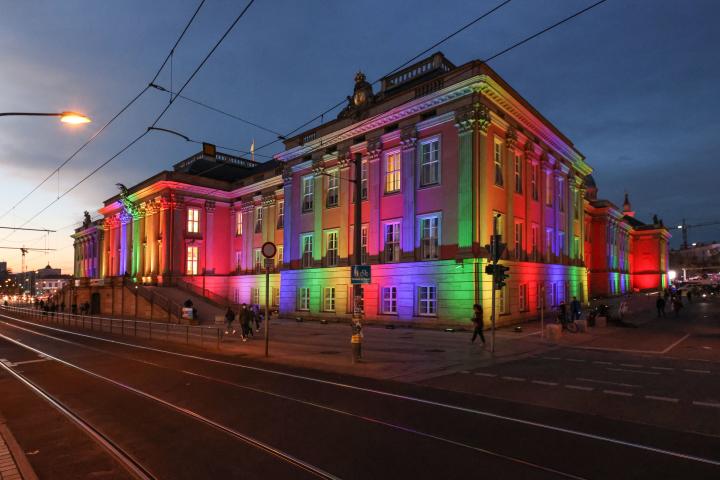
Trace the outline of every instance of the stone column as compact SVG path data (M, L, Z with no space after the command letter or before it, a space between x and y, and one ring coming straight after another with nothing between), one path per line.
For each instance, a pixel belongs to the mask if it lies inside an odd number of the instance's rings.
M568 176L568 198L567 221L567 232L566 234L568 238L568 255L572 263L572 261L578 258L578 252L575 251L574 235L575 231L574 227L576 202L578 191L574 177Z
M294 226L293 222L296 215L294 212L297 207L293 193L293 181L292 172L290 168L286 166L283 172L284 206L283 244L283 255L282 264L289 265L293 257L298 254L299 248L294 237Z
M202 250L199 254L203 260L202 270L201 271L203 275L211 272L214 273L216 266L216 258L222 254L218 251L216 251L213 239L214 233L214 216L216 205L215 201L207 200L204 204L205 217L203 235Z
M373 150L368 151L367 165L368 177L368 208L369 212L368 235L368 262L374 263L379 261L381 254L381 247L383 244L383 235L381 223L381 209L383 190L384 192L382 174L383 170L381 158L382 158L382 145L378 143L374 145Z
M458 257L468 257L472 252L472 246L478 242L474 234L475 230L476 216L475 206L476 200L473 182L475 175L476 166L473 161L475 157L473 150L476 140L476 112L472 105L459 110L455 114L455 126L458 131L457 207L458 229L457 235L458 243Z
M488 108L477 101L474 105L476 120L476 124L478 129L476 138L477 142L477 158L475 162L477 174L475 178L476 182L477 201L475 207L476 211L474 219L476 223L475 234L481 248L490 243L490 237L492 230L492 215L489 205L488 195L489 185L493 182L493 178L489 171L493 165L492 156L488 154L488 145L487 132L491 122L491 118Z
M170 257L171 263L169 267L169 272L170 276L181 276L186 274L186 265L184 264L186 259L186 251L185 236L187 215L185 203L183 197L179 196L173 196L171 217L171 232Z
M506 257L515 259L514 244L515 240L514 235L514 206L515 184L514 170L515 156L515 150L517 142L517 133L513 127L509 127L506 133L504 156L505 154L506 190L506 219L505 232L500 232L505 235L504 243L507 243Z
M171 202L168 196L161 197L159 216L160 218L159 222L160 230L159 234L160 242L159 254L158 273L164 276L169 274L171 269L170 255L170 251L172 244L171 228L172 210Z
M532 252L532 220L531 216L532 206L532 183L531 178L536 160L534 150L534 143L529 139L524 146L524 158L523 162L524 170L524 182L525 214L525 224L524 239L526 247L525 250L527 254L526 259L530 259Z
M553 252L551 251L550 255L545 254L548 250L547 239L547 231L549 227L547 219L548 199L548 195L552 203L552 193L549 193L546 189L547 182L546 178L552 175L552 169L545 154L543 154L543 157L540 162L539 174L540 174L538 179L539 183L540 219L540 248L542 257L545 263L551 263Z
M401 135L401 192L403 204L403 214L401 232L401 259L404 261L415 261L416 229L416 214L415 209L416 187L416 180L415 176L417 159L416 149L417 137L417 132L414 126L403 128Z
M339 204L339 208L341 213L340 220L338 247L339 265L348 265L350 251L349 246L352 237L349 230L349 219L355 207L354 201L355 195L355 186L353 182L344 179L352 179L352 172L350 168L351 163L351 159L348 152L338 154L338 174L340 179ZM358 228L354 225L353 228Z
M320 267L322 263L323 249L324 251L323 240L323 214L325 203L324 187L325 180L325 176L319 174L324 171L324 163L322 158L313 158L314 186L313 213L314 224L313 235L313 253L314 267Z
M269 242L267 241L275 242L276 222L277 215L276 210L276 198L274 193L263 195L262 202L262 207L264 208L263 235L263 242Z
M101 279L104 275L104 269L105 237L105 232L103 227L99 225L97 232L97 244L96 261L96 265L95 276Z
M254 201L243 202L241 209L243 225L242 248L242 263L241 268L245 271L252 271L254 268L253 249L254 229L254 214L255 206Z

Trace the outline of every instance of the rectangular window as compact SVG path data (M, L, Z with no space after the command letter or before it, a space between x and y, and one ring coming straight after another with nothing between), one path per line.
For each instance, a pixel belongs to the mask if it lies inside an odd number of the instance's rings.
M187 211L187 233L199 233L199 219L200 213L199 209L195 208L189 208Z
M240 250L236 250L235 253L235 267L236 271L239 271L241 267L242 259L242 254Z
M518 155L515 155L514 160L514 169L515 191L517 193L522 193L523 190L522 183L523 178L522 173L522 157Z
M561 231L559 232L558 233L558 243L557 247L558 255L562 255L561 256L566 254L565 239L565 233Z
M503 176L503 168L502 143L497 139L494 143L494 152L493 156L494 160L494 179L495 185L501 187L504 185Z
M298 310L306 311L310 310L310 289L307 287L302 287L299 289L298 302Z
M553 193L552 183L553 181L553 174L549 171L545 173L545 203L548 207L552 205Z
M236 286L233 290L233 303L238 304L240 303L240 293L238 288Z
M392 223L388 223L384 225L384 258L385 262L399 262L400 258L400 222L394 222Z
M301 246L302 268L311 268L313 265L313 234L306 234L301 237Z
M237 211L236 214L236 236L241 236L243 232L242 224L243 220L243 216L241 211Z
M263 257L262 252L260 248L255 248L254 251L254 260L255 270L257 271L262 270L263 266Z
M519 261L522 260L523 242L522 236L523 230L523 223L515 223L514 228L514 258Z
M392 193L399 192L401 187L401 161L400 152L386 154L385 170L386 174L385 189L385 193Z
M572 257L575 258L579 258L581 257L580 244L580 239L578 236L574 236L573 241L573 248Z
M419 286L418 291L418 313L422 316L435 316L437 313L437 292L435 286Z
M276 265L278 266L282 266L284 262L284 258L283 253L284 255L284 250L283 245L279 245L277 248L276 261Z
M335 312L335 287L325 287L323 297L323 310L326 312Z
M501 235L504 239L505 235L505 214L502 213L497 211L493 211L493 223L496 216L497 218L497 231L498 235Z
M262 233L264 213L264 207L260 206L255 208L255 233Z
M198 271L198 246L187 246L187 262L186 275L197 275Z
M336 231L326 232L326 264L331 267L338 265L338 232Z
M362 225L361 230L361 264L368 264L368 225Z
M527 284L520 284L518 292L518 305L519 311L528 311L527 288Z
M531 258L534 262L538 261L538 225L533 224L531 228Z
M284 201L279 201L277 204L277 222L276 229L283 229L284 225Z
M260 288L258 287L252 287L251 290L251 304L255 305L259 305L260 303Z
M429 216L420 219L420 235L421 259L426 260L439 259L439 216Z
M302 177L302 213L310 212L313 210L314 194L314 177L311 175L307 175L309 176Z
M537 182L539 165L532 165L531 170L531 187L532 199L536 202L538 199L538 189Z
M338 206L339 198L339 173L338 169L334 169L327 172L327 182L326 203L326 207L329 208Z
M564 212L565 210L565 193L564 182L562 178L559 178L557 183L558 187L558 193L557 191L558 197L559 207L559 211Z
M553 253L553 234L552 229L547 229L546 231L545 248L545 252L546 256L545 261L549 263L551 262Z
M280 289L277 287L271 287L271 305L274 307L279 307L280 295Z
M382 290L382 314L397 314L397 287L384 287Z
M421 143L420 154L420 186L422 187L439 183L440 175L440 148L438 139L431 140Z
M361 165L361 200L367 200L368 196L368 161L363 161Z
M508 292L508 288L509 287L505 286L498 290L498 296L497 301L500 314L509 314L510 312L509 298L507 294Z

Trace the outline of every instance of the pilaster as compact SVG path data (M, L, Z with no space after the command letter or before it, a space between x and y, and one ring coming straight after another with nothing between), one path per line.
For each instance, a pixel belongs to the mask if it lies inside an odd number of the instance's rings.
M415 215L416 185L415 172L417 140L417 132L414 126L403 128L401 135L401 192L403 203L403 214L401 240L401 259L404 261L413 261L415 258L415 238L416 222Z

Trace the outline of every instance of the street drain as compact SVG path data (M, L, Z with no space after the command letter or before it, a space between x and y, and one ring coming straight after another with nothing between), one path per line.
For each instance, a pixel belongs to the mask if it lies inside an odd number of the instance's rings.
M320 351L319 354L324 355L334 355L339 354L342 352L336 351Z
M442 353L446 351L442 349L428 349L424 351L428 353Z

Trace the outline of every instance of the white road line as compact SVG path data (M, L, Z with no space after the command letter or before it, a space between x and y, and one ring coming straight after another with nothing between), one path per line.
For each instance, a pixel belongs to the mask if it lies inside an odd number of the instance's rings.
M639 385L638 385L616 382L607 381L594 379L578 377L576 380L580 381L611 385L626 387L633 388L639 387Z
M494 377L498 376L496 374L481 372L474 372L474 375L479 376L490 377Z
M459 371L459 373L464 374L469 374L470 372L471 371L463 370L461 371Z
M511 416L503 415L484 410L477 409L406 395L334 381L265 368L192 354L183 353L95 336L34 323L6 315L0 314L4 318L46 329L129 347L141 350L151 351L181 358L187 358L218 365L224 365L251 371L262 372L288 378L292 378L355 391L373 394L389 398L393 398L454 411L462 412L542 429L627 447L677 458L720 467L719 459L698 456L612 437ZM7 325L20 328L15 325L3 322Z
M690 334L688 333L677 341L672 344L662 351L663 354L667 353L690 336Z
M571 362L584 363L585 361L584 359L580 359L568 358L566 360Z
M546 356L542 358L544 358L550 360L561 360L561 358L557 357Z
M607 393L606 394L619 396L630 397L634 395L633 393L619 391L611 390L603 390L603 393Z
M595 364L602 365L613 365L613 362L601 361L594 361L591 363Z
M532 380L532 383L537 384L548 386L557 386L558 384L557 382L553 382L537 380Z
M693 405L710 407L719 408L720 408L720 403L714 402L713 402L712 402L692 401Z
M43 358L39 359L23 361L22 361L11 363L8 362L8 365L13 366L21 365L26 364L41 362L49 361L51 359L47 358Z
M606 368L607 370L612 371L628 372L632 373L650 375L660 375L660 373L658 372L651 372L636 370L631 370L619 368Z
M670 397L666 397L649 395L645 395L645 398L653 400L663 401L667 402L678 403L680 399Z
M686 369L684 369L685 372L694 373L705 374L709 374L712 372L708 370Z
M589 387L576 385L565 385L564 384L565 388L577 390L588 391L593 391L594 389L593 387Z
M672 371L676 370L674 368L666 367L654 366L649 367L652 369L659 370L668 371Z
M624 367L639 368L644 368L643 365L635 364L620 363L619 365Z
M523 381L527 380L525 378L509 376L502 376L501 378L505 380L514 381Z

